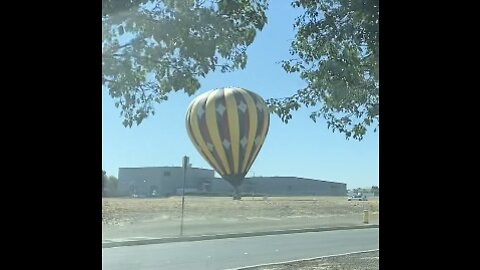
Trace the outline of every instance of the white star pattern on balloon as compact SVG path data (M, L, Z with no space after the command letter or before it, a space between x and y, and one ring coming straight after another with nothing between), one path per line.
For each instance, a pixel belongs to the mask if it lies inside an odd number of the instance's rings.
M240 141L240 145L241 143L242 148L246 148L245 147L247 143L247 139L244 135Z
M238 109L244 113L245 113L247 109L247 105L242 101L238 106Z
M224 147L227 149L231 148L230 147L230 142L226 139L224 139L223 142Z
M210 151L213 152L214 147L211 143L207 143L207 146Z
M226 109L222 104L219 104L216 109L217 112L222 116Z
M197 111L198 118L201 118L205 111L204 110L201 106Z

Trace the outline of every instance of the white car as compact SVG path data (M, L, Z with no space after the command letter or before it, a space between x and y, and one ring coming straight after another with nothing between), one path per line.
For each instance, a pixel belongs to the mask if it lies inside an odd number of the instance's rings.
M357 195L349 196L347 200L350 201L366 201L368 200L366 196L361 194L355 194Z

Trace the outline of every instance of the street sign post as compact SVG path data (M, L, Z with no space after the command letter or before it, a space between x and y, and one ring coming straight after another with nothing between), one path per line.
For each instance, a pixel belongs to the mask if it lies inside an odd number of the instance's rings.
M180 236L183 236L183 225L184 209L184 205L185 189L186 177L187 173L187 169L189 162L189 157L184 155L182 164L183 168L183 178L182 195L181 214L180 234Z

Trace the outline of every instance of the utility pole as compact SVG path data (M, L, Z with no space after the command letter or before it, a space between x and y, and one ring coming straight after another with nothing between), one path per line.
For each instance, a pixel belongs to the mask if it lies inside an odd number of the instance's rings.
M180 234L180 236L183 236L183 225L184 209L184 205L185 189L186 177L187 173L187 169L189 162L189 157L184 155L182 164L183 168L183 179L182 196L181 215Z

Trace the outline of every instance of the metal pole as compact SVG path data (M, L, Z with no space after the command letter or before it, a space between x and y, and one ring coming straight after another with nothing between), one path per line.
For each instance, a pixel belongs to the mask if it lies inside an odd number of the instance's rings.
M181 236L183 236L183 226L184 208L184 202L185 188L186 178L188 159L190 159L186 156L184 156L183 159L183 179L182 196L181 215L180 235Z
M366 201L361 201L359 202L363 204L363 222L364 224L368 224L369 223L368 202ZM363 197L362 200L365 198L367 197ZM364 196L366 195L361 195Z
M369 222L369 216L368 212L369 212L368 210L364 210L363 217L363 223L368 224Z

